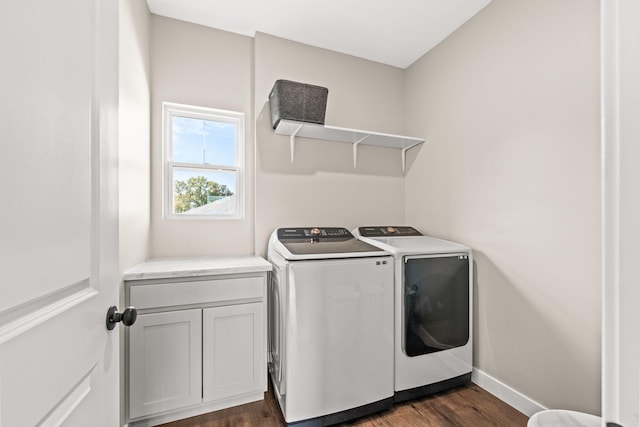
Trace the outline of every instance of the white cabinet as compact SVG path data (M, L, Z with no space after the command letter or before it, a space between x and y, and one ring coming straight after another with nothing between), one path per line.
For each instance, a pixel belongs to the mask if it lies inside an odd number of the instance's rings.
M191 270L183 266L178 275L173 269L163 275L158 272L151 261L125 274L125 302L138 308L138 320L125 333L125 370L127 390L127 420L130 427L155 425L257 400L263 399L267 387L265 302L267 275L272 266L261 258L251 257L256 264L248 267L246 258L234 268L227 268L232 259L225 259L224 269L215 258L209 268L202 268L202 259L198 259L198 267Z
M137 418L194 404L201 402L202 368L201 337L202 325L200 309L194 309L141 315L130 329L129 339L130 385L130 418Z
M203 309L203 400L210 401L258 390L263 386L264 366L264 358L262 353L255 350L264 348L264 338L263 327L264 309L262 303L236 305Z

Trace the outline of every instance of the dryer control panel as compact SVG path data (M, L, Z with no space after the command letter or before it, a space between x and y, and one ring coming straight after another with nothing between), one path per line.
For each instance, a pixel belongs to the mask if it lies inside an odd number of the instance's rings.
M420 236L424 235L414 228L409 226L366 226L364 227L359 227L358 230L359 234L363 237L384 237L407 236Z

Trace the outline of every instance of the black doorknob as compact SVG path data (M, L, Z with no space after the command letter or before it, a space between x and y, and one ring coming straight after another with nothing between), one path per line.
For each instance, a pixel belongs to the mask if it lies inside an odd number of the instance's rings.
M134 324L137 318L137 311L135 307L128 307L120 314L116 306L111 306L108 311L106 318L106 326L108 330L112 330L118 322L122 322L126 326L130 326Z

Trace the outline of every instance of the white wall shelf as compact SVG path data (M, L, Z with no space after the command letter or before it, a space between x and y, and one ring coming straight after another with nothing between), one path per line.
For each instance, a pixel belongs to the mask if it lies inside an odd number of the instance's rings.
M276 134L290 136L290 140L291 162L294 163L296 137L308 138L343 142L353 144L353 153L354 169L357 164L357 150L359 145L367 145L393 148L401 150L402 169L405 171L406 151L411 148L424 142L424 139L411 137L359 130L288 120L283 119L278 124L275 130Z

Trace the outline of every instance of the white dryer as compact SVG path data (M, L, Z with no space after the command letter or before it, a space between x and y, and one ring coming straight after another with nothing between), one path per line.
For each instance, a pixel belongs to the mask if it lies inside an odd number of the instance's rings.
M356 239L346 228L279 228L273 232L269 243L268 258L273 266L269 288L269 369L274 391L287 424L310 426L324 426L338 423L389 408L393 405L393 259L388 252Z
M401 226L364 226L352 231L359 239L392 253L395 261L395 292L394 385L396 402L434 393L467 383L471 380L472 364L472 305L473 255L471 249L463 245L441 239L425 236L413 227Z

